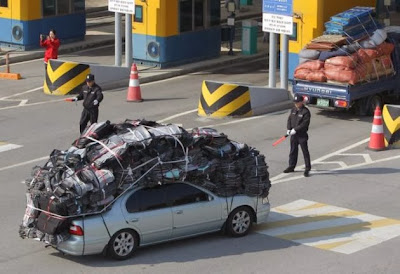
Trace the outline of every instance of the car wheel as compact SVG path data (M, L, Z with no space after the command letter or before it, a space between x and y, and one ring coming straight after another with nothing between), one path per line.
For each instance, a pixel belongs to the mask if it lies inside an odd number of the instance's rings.
M247 235L250 230L252 226L253 220L253 214L249 208L247 207L240 207L232 211L227 220L226 227L227 227L227 231L229 235L235 237L239 237Z
M110 241L108 245L108 254L113 258L119 260L124 260L130 258L138 247L138 238L137 234L133 231L128 229L124 229L114 234Z

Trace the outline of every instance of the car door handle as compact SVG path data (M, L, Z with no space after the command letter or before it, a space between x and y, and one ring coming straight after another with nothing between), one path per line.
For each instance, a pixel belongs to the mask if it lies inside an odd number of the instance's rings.
M135 219L131 219L131 222L138 222L140 220L137 218L133 218Z
M174 213L179 214L183 214L183 210L178 210Z

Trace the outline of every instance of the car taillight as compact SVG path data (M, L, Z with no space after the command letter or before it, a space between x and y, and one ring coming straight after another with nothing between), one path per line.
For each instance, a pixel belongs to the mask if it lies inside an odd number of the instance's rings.
M71 225L69 229L69 234L73 235L82 236L84 235L84 233L83 229L79 226L75 225Z
M336 100L335 103L335 105L336 107L340 107L344 108L348 106L348 105L347 101L340 100Z

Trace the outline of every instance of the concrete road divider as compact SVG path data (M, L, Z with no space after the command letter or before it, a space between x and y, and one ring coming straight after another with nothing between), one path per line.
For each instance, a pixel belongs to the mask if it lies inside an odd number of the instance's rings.
M384 129L385 146L391 148L400 148L400 105L384 105L383 111L382 114L384 122L383 130Z
M287 90L276 88L270 88L258 86L250 86L245 84L217 82L205 80L202 84L202 90L199 102L198 111L198 115L212 118L235 117L245 117L258 115L287 108L293 104L289 99L289 94Z
M69 93L78 93L83 85L85 84L86 75L90 73L95 75L95 82L104 89L111 89L113 88L127 86L130 73L130 68L122 67L109 66L90 63L78 63L59 60L49 60L44 83L44 93L52 95L65 95Z
M78 93L82 86L85 82L86 75L90 73L89 65L76 63L72 62L67 62L59 60L49 60L46 72L44 84L44 93L51 95L65 95L69 93Z
M203 116L209 116L215 118L219 118L228 116L237 117L242 117L251 116L252 114L250 102L250 93L248 87L236 84L224 83L209 81L203 81L198 110L198 115Z

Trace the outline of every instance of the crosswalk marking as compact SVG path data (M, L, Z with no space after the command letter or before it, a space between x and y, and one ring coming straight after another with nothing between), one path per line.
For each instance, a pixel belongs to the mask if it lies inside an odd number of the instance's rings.
M22 147L21 145L11 144L4 142L0 142L0 152L3 152L15 149Z
M350 254L371 246L381 243L395 237L400 236L400 220L392 219L369 214L353 210L305 200L298 200L291 203L272 209L270 215L269 220L266 224L257 226L256 232L262 234L279 238L314 247L346 254Z

